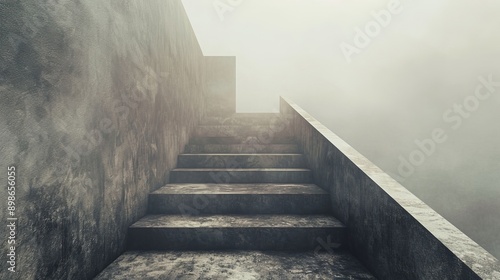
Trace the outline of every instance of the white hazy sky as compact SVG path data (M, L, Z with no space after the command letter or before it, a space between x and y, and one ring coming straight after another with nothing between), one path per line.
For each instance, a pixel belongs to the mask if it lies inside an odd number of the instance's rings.
M500 82L500 0L399 0L402 8L361 53L353 56L349 64L339 47L342 42L353 44L357 28L363 29L373 18L371 12L386 9L391 0L220 0L219 3L240 3L224 14L224 20L220 19L213 6L218 0L182 0L203 51L206 56L237 56L237 110L241 112L279 111L278 97L282 95L290 98L388 173L397 179L400 156L406 157L417 148L415 141L430 137L432 130L438 128L445 130L448 140L436 148L436 152L426 158L425 163L417 167L414 174L401 183L500 259L500 124L500 89L467 118L459 129L453 130L443 119L443 113L473 94L479 77L491 75Z
M240 4L225 13L222 21L215 10L214 3L228 3L228 0L182 0L185 6L203 51L205 55L233 55L237 57L237 107L239 111L277 111L279 95L289 96L298 103L303 100L315 100L322 103L341 102L346 104L358 103L360 97L371 108L376 100L386 96L379 91L384 90L386 95L396 92L400 95L412 94L403 92L395 85L389 89L379 87L377 83L392 82L391 71L401 75L396 67L406 67L409 58L419 60L425 55L461 56L462 52L468 52L481 44L480 40L485 39L489 42L488 31L494 36L498 29L493 23L499 23L493 17L498 16L499 1L483 1L419 0L401 0L402 12L393 16L391 21L361 54L353 56L352 63L348 63L339 47L342 42L353 43L356 28L364 28L373 18L371 11L386 10L390 0L359 1L333 0L239 0ZM409 73L403 77L414 81L422 78ZM475 79L478 74L463 73ZM375 93L366 95L367 88ZM496 48L500 44L496 35Z

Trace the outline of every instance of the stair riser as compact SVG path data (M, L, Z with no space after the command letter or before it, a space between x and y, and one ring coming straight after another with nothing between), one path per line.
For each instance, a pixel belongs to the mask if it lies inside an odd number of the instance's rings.
M214 183L223 184L246 183L312 183L312 178L310 171L229 171L177 171L173 170L170 174L171 183Z
M200 126L196 127L193 135L196 137L246 137L253 136L261 138L268 137L286 137L290 136L290 131L283 126L277 126L272 128L269 126L217 126L211 125L209 126Z
M204 145L187 145L184 153L245 153L249 154L268 153L299 153L300 151L296 145L277 144L273 145L245 145L237 144L229 145L208 144Z
M301 168L305 166L305 162L302 155L227 155L179 155L177 165L180 168Z
M201 124L204 125L266 125L273 128L281 125L285 125L289 123L291 119L287 119L279 114L255 114L246 116L243 115L227 117L209 117L202 120Z
M322 194L261 194L257 195L245 194L213 194L209 195L197 194L151 194L149 197L149 213L156 214L188 214L192 215L209 214L326 214L330 212L330 199L328 195Z
M258 136L246 137L247 136L224 137L194 137L190 139L190 144L200 145L211 144L239 144L256 145L279 144L295 144L293 137L284 137L270 133L266 133Z
M128 245L130 250L265 250L298 251L314 250L321 247L320 240L324 242L343 244L346 238L346 232L344 227L337 228L191 228L187 229L173 228L129 228L129 241Z

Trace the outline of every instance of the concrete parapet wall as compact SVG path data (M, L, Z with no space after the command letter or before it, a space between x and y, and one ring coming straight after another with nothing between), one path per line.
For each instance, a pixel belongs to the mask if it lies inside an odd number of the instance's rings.
M393 179L294 103L281 98L281 112L286 118L290 118L290 129L296 136L306 158L307 163L312 170L315 183L329 192L332 200L333 215L347 225L349 248L378 279L440 279L500 279L500 262Z

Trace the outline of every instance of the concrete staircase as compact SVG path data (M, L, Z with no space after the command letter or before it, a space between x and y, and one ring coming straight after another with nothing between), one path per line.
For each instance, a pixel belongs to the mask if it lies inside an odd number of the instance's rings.
M313 184L311 171L293 140L279 114L237 114L228 118L216 117L207 118L196 130L192 139L178 159L177 168L171 171L170 183L150 194L149 199L149 214L129 228L128 251L101 273L96 279L331 279L375 279L341 246L347 239L345 225L330 215L330 198L327 192Z

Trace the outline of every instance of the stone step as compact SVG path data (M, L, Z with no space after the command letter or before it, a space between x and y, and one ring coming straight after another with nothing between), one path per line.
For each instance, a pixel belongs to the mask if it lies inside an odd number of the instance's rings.
M348 252L342 250L328 251L323 250L316 253L312 252L234 251L165 251L161 252L141 251L132 251L126 252L117 259L96 277L95 280L142 279L142 280L167 279L197 280L202 279L251 279L258 280L281 279L299 280L316 279L371 279L375 279L359 261Z
M266 153L299 153L299 147L295 144L269 144L265 145L253 144L213 144L195 145L191 144L186 146L185 153L245 153L249 154Z
M201 123L203 125L268 125L273 126L285 123L288 123L287 119L279 113L238 113L228 116L212 116L204 118Z
M193 134L194 137L246 137L253 136L264 139L270 139L276 137L283 137L290 136L290 130L284 128L284 126L280 127L272 127L264 125L202 125L196 127Z
M206 215L200 216L178 215L148 215L129 227L129 249L136 250L263 250L298 251L313 250L319 245L318 240L339 245L344 243L346 236L346 229L344 225L333 217L322 215Z
M189 144L201 145L210 144L238 144L255 145L278 144L295 144L295 141L293 137L288 137L277 135L271 137L271 135L263 135L259 136L242 136L210 137L191 137Z
M298 168L305 167L305 158L300 154L182 154L178 156L177 167L180 168L255 168Z
M301 184L169 184L155 191L149 195L149 213L158 214L192 214L196 215L203 214L326 214L330 212L330 198L328 192L315 185Z
M171 183L215 183L219 184L254 183L294 183L298 184L307 183L312 183L312 177L311 170L300 168L272 168L252 169L248 168L234 169L202 168L203 169L187 168L181 169L173 169L170 173L170 179Z

